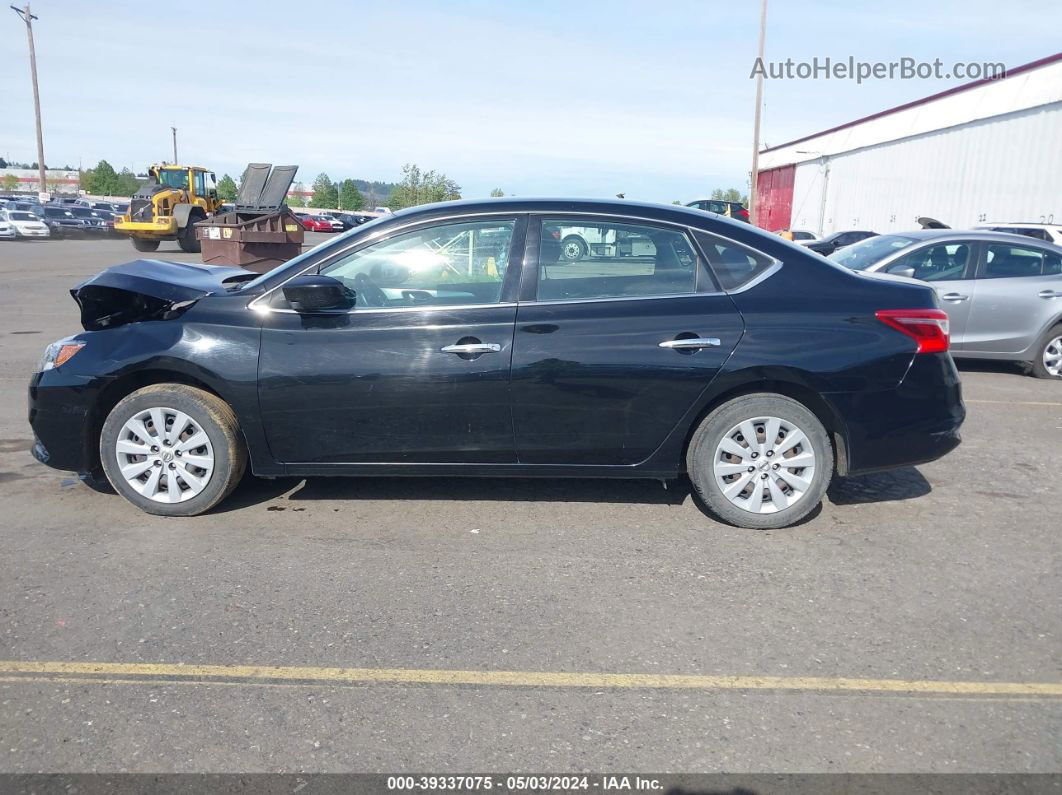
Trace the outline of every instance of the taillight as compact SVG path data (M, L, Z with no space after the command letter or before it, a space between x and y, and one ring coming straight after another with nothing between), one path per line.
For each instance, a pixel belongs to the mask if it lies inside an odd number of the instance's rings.
M946 352L949 347L949 321L946 313L938 309L896 309L894 310L880 310L875 313L878 320L913 339L917 344L916 353L925 353Z

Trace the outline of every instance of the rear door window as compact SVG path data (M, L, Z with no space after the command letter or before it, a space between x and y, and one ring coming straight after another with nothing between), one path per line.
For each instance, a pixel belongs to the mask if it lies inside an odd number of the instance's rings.
M1002 244L991 243L986 246L985 262L982 277L986 279L1001 278L1016 278L1046 275L1059 272L1058 255L1043 249Z
M541 220L537 294L539 301L662 296L688 294L696 292L699 261L687 236L679 230L644 224L548 217Z

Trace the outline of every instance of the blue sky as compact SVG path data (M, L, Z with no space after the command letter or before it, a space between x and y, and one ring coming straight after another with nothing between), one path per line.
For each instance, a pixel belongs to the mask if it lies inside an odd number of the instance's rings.
M758 3L710 0L482 2L278 2L186 4L170 26L145 3L39 0L34 6L46 158L50 164L94 165L100 158L139 169L170 156L170 124L179 127L180 158L236 175L248 161L300 164L299 180L309 184L317 173L395 181L405 161L448 173L470 197L487 195L493 186L518 195L626 196L651 201L689 200L719 187L743 186L750 166ZM885 62L905 56L926 60L1003 62L1010 68L1058 51L1062 6L1037 0L867 3L773 0L768 21L767 60L845 58ZM774 145L965 82L963 80L894 80L863 83L817 80L767 81L762 140ZM0 156L36 160L24 27L13 11L5 10L0 39L5 78L0 84Z

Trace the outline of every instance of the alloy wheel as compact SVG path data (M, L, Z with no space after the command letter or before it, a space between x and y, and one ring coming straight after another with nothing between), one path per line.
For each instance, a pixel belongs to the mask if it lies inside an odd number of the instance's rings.
M132 488L143 496L156 502L173 503L186 501L201 493L209 482L215 466L214 452L207 434L199 424L186 413L168 407L153 407L139 411L126 421L119 432L115 447L115 452L121 474Z
M1042 359L1045 370L1051 375L1055 377L1062 377L1062 336L1058 336L1047 342L1043 351Z
M808 436L792 422L775 417L765 416L742 421L725 434L717 446L713 464L715 478L720 491L732 504L749 512L760 514L775 513L791 506L803 498L811 487L815 473L816 457Z

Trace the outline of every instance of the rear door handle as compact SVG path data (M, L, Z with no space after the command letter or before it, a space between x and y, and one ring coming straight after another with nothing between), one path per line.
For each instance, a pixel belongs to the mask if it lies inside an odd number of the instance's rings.
M1038 293L1038 297L1045 299L1051 299L1058 298L1062 297L1062 292L1051 290L1044 290Z
M943 300L956 303L968 300L969 296L960 294L955 292L950 292L942 295L941 297Z
M688 338L686 339L676 339L668 340L658 343L659 347L668 349L679 350L695 350L710 347L718 347L721 343L719 338Z
M442 347L440 351L445 353L462 354L480 354L501 351L501 345L496 343L472 343L468 344L455 344Z

